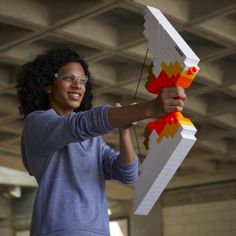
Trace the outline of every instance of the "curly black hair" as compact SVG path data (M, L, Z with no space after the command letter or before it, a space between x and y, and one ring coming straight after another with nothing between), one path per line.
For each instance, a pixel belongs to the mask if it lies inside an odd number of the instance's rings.
M37 56L34 60L23 65L21 69L17 74L17 83L16 85L17 93L20 104L19 110L21 115L27 116L31 112L37 110L45 110L49 109L49 97L46 89L49 85L53 83L53 79L54 75L60 67L70 62L79 62L82 66L85 72L88 77L88 82L86 85L86 91L83 99L81 103L80 107L74 110L75 112L89 110L92 106L92 101L93 97L92 92L92 84L90 72L89 72L87 63L74 51L70 49L66 48L59 48L57 49L52 49L41 55Z

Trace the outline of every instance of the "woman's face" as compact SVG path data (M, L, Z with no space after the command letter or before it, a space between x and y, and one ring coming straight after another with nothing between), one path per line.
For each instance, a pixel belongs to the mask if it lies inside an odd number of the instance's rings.
M60 67L56 75L52 85L48 86L48 90L50 105L54 110L58 113L63 116L68 114L73 111L80 106L86 90L86 86L87 78L83 69L80 63L76 62L70 62Z

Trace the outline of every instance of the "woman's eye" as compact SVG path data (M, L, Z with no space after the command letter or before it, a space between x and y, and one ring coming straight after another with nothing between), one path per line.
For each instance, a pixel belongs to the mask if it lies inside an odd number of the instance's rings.
M86 84L86 80L84 79L82 79L80 80L81 84L85 85Z
M74 80L74 76L65 76L64 75L63 80L72 81Z

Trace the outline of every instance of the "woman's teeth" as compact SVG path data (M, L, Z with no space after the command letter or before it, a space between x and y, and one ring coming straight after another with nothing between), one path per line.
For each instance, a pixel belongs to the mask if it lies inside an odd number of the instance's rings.
M76 93L69 93L69 96L73 99L78 100L80 97L80 95Z

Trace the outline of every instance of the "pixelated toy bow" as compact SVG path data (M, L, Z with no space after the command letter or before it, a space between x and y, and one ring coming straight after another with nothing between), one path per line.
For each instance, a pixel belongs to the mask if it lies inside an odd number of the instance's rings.
M147 215L171 179L193 145L196 140L195 136L196 130L190 119L184 117L181 112L172 112L165 115L158 120L148 123L146 127L144 144L148 149L147 155L141 166L141 173L135 185L134 210L134 214ZM198 64L200 60L161 12L160 10L148 6L145 10L145 26L144 34L148 41L149 50L154 57L154 62L149 66L146 88L148 92L158 95L163 88L177 85L187 89L190 86L199 69Z

